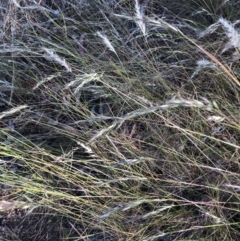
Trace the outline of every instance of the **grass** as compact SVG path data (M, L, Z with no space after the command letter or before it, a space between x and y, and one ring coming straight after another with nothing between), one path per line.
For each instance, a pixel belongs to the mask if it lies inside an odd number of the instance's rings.
M240 239L240 199L239 192L240 186L239 163L240 133L239 110L240 96L239 61L240 57L239 16L240 1L205 1L201 0L175 1L79 1L75 0L43 1L11 0L2 3L0 18L2 28L0 34L0 159L0 236L1 240L22 240L26 241L55 240L93 241L108 240L164 241L215 240L234 241Z

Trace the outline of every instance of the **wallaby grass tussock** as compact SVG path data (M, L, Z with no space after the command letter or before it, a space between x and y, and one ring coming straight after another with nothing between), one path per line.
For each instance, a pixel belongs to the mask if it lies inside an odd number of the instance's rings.
M240 171L239 161L240 135L240 78L239 60L240 56L239 14L240 2L235 0L141 1L104 1L70 0L50 1L11 0L1 1L0 16L1 25L0 34L0 183L0 239L32 241L49 240L109 241L128 240L144 241L201 240L211 241L216 240L234 241L240 239Z

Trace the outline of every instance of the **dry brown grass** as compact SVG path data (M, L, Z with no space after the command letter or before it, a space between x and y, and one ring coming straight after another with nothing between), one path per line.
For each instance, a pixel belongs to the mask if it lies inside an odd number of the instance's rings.
M49 240L77 240L81 241L120 240L152 241L171 240L226 240L239 240L239 189L240 185L239 166L240 131L239 112L239 75L239 1L210 1L194 0L173 2L169 1L93 1L26 1L12 0L1 5L0 60L0 186L0 239L32 241Z

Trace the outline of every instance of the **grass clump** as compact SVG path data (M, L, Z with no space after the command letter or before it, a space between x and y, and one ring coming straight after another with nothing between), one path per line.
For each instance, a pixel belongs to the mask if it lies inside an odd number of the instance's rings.
M239 119L240 88L239 53L240 49L238 1L204 1L200 0L178 1L83 1L26 1L11 0L3 3L1 8L0 57L0 126L0 196L0 237L4 240L79 240L83 241L110 240L182 240L236 240L240 238L239 208L240 204L239 195L240 180L239 171L240 126Z

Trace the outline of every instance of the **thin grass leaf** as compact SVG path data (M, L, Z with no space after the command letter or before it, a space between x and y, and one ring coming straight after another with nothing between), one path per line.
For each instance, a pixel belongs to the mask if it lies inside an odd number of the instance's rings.
M5 118L3 117L9 116L18 112L19 112L24 109L28 107L27 105L22 105L11 109L7 111L1 112L0 117L0 119Z

